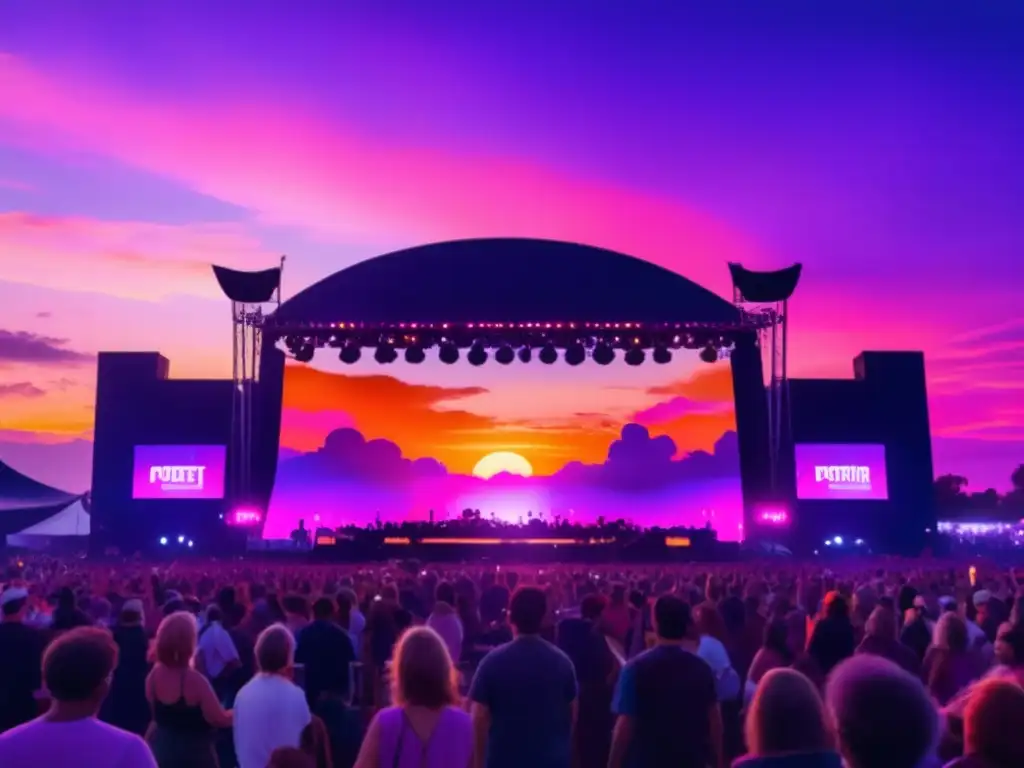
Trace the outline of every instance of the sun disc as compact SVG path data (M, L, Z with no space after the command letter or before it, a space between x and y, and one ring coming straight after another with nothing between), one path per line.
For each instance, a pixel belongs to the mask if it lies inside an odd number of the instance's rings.
M508 451L497 451L489 454L480 459L475 466L472 472L474 476L483 479L489 479L499 474L504 473L526 477L532 476L533 468L526 458L516 453Z

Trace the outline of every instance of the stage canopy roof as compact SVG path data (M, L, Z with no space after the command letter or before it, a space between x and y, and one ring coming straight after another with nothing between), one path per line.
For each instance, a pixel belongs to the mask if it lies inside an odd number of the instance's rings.
M732 303L680 275L640 259L604 249L572 243L532 239L502 238L450 241L407 249L366 260L329 276L286 301L272 316L272 323L283 326L297 324L361 323L367 326L390 326L402 323L510 323L591 321L653 324L682 323L717 325L739 324L741 314Z
M20 539L26 539L30 537L56 537L85 536L89 535L91 526L90 514L86 511L83 498L77 498L55 514L19 532L8 537L9 543L17 545Z
M31 479L0 462L0 535L16 532L50 517L79 498L76 494L67 493Z

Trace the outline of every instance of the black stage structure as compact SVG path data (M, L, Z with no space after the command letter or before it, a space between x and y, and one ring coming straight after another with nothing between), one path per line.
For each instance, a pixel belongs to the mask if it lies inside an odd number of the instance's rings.
M169 378L169 362L157 353L100 353L98 370L93 487L93 550L136 550L180 529L189 540L212 541L225 535L224 517L239 506L267 510L276 471L285 359L308 362L317 354L333 354L350 363L369 353L382 365L422 362L426 355L438 355L443 362L496 365L547 364L590 365L667 363L678 349L697 350L707 363L728 355L733 377L746 537L780 541L796 551L810 551L825 536L863 537L880 550L919 553L935 517L931 494L931 450L921 352L865 352L855 360L853 380L789 380L787 351L789 302L800 278L800 265L776 272L753 272L732 264L733 301L727 300L673 272L633 257L581 244L531 239L500 238L442 242L378 256L338 272L280 302L281 267L251 274L214 266L216 278L231 303L234 361L231 381L188 381ZM886 449L890 499L870 502L799 502L795 495L794 443L881 443ZM207 501L132 500L131 479L135 445L228 445L226 498ZM787 509L790 523L786 528L761 526L761 509Z

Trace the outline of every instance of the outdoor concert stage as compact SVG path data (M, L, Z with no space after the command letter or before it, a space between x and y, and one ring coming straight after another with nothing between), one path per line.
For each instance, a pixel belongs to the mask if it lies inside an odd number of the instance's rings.
M748 541L780 543L799 553L829 547L868 546L875 552L919 553L934 522L931 449L922 352L864 352L852 362L852 378L837 380L790 379L787 370L787 305L800 277L800 267L760 274L730 264L735 290L731 302L676 274L629 256L577 244L527 239L486 239L439 243L372 258L334 274L283 302L279 300L281 268L247 274L214 266L215 275L233 307L234 378L222 381L170 379L170 362L156 352L99 354L92 496L92 550L146 551L169 546L216 554L262 534L278 474L285 362L307 363L329 351L348 363L370 348L377 363L417 364L430 354L449 364L507 364L631 365L664 363L687 348L707 362L727 356L732 375L744 535Z

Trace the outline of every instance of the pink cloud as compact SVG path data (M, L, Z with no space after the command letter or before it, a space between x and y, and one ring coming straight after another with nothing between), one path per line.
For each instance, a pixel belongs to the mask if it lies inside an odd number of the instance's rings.
M25 141L36 141L43 131L50 146L98 152L178 180L202 192L256 210L267 223L297 225L339 237L378 243L383 232L407 244L457 237L524 235L583 241L635 253L662 264L680 266L680 253L685 253L688 275L703 282L727 280L723 264L728 259L749 260L760 252L753 243L712 216L679 203L586 180L561 177L531 163L505 158L460 157L413 147L389 147L337 128L293 106L228 103L159 104L129 97L104 84L89 81L69 82L54 80L15 56L0 55L0 114Z
M0 273L5 281L25 283L66 290L99 292L131 298L158 299L177 294L218 297L219 291L210 271L210 263L250 268L267 266L277 260L236 224L201 224L173 225L134 221L111 221L77 217L46 216L22 212L0 213Z
M293 408L284 408L282 414L282 424L288 424L287 432L282 432L281 445L291 448L310 448L314 445L319 445L330 432L343 428L354 428L356 424L352 416L342 411L305 411Z
M638 412L632 417L632 421L645 426L651 426L668 423L690 414L699 414L716 413L729 410L733 407L730 403L696 402L683 397L676 397Z

